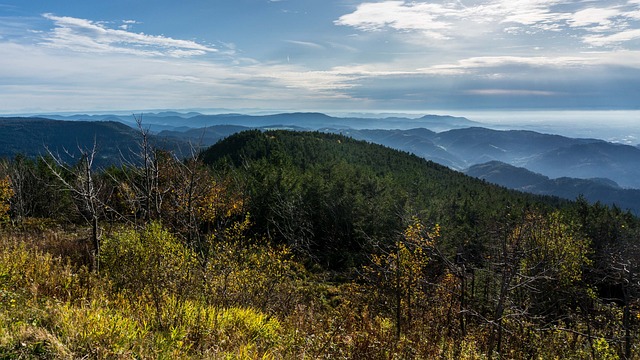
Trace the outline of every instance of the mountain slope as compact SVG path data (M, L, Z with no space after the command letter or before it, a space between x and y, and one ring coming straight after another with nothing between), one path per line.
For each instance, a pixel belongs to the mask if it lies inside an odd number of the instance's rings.
M541 154L526 162L525 166L532 171L539 172L552 177L559 177L566 176L582 178L605 177L613 180L622 186L640 189L640 149L632 146L602 142L577 144L552 150Z
M417 155L455 169L461 170L473 165L495 160L517 165L525 164L537 156L556 149L578 145L594 143L604 143L604 141L595 139L577 139L560 136L520 130L495 130L476 127L449 130L439 133L422 128L399 130L363 130L349 129L345 130L329 129L327 131L351 136L357 139L369 141L404 151L408 151Z
M386 146L394 149L408 152L454 169L460 169L466 167L466 161L454 155L432 140L437 136L437 132L422 128L402 130L348 130L340 131L332 129L328 129L329 132L338 133L349 136L359 140L363 140Z
M439 134L432 140L454 155L464 160L470 165L496 160L505 162L515 165L524 163L533 156L559 148L580 144L585 144L604 141L593 139L575 139L557 135L543 134L531 131L515 130L500 131L483 128L468 128L447 131Z
M525 168L553 178L560 177L589 178L599 177L610 178L624 187L640 188L640 149L630 146L622 148L598 139L577 139L522 130L494 130L477 127L478 123L462 118L447 116L428 115L415 119L396 117L383 118L335 117L320 113L289 113L266 115L225 114L209 115L190 113L163 112L141 115L145 125L155 131L171 129L162 133L164 137L207 146L233 132L246 128L270 128L274 127L318 130L344 134L409 152L458 170L466 169L470 166L496 160ZM76 120L83 118L120 121L129 124L133 122L133 116L105 115L78 115L64 118ZM208 130L192 130L188 127L206 128Z
M48 150L55 155L59 155L64 161L73 162L77 160L80 148L85 149L91 149L95 142L97 149L97 156L95 160L97 166L105 166L121 163L123 156L128 160L132 158L132 151L137 151L139 144L139 133L132 128L119 122L109 121L64 121L39 118L0 118L0 157L13 157L18 154L32 157L48 155ZM154 136L150 139L155 146L176 151L182 150L189 151L188 144L173 140L169 142Z
M501 131L482 128L466 128L437 133L424 129L396 130L348 130L339 132L356 138L381 144L397 149L409 152L452 168L460 170L479 164L494 161L498 161L525 168L551 178L567 177L584 179L601 178L608 178L624 187L640 189L640 150L636 147L610 143L595 139L578 139L520 130ZM598 191L592 193L605 195L598 200L610 202L604 191Z
M250 129L248 127L236 125L216 125L202 128L190 129L184 131L168 130L164 130L158 133L158 137L163 138L175 139L178 140L188 142L196 146L211 146L221 139L233 134Z
M471 258L478 252L473 247L487 242L483 238L494 232L491 228L511 217L520 217L526 211L554 206L560 203L559 199L525 194L488 184L417 156L335 134L281 131L247 131L228 137L202 153L203 161L219 170L232 169L235 175L247 179L250 200L249 210L256 220L258 230L318 258L330 267L348 266L358 262L377 244L388 242L402 232L408 216L415 213L442 225L445 248L454 249L462 246Z
M564 177L554 179L535 173L523 168L516 167L496 161L475 165L464 171L468 175L473 176L508 188L541 195L551 195L573 200L580 196L592 202L600 202L609 205L615 205L624 210L629 210L636 214L640 214L640 190L620 188L616 183L605 179L580 179Z

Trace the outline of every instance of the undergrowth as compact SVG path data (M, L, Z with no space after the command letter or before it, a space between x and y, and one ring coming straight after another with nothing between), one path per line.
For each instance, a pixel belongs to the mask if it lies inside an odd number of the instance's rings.
M105 237L100 271L89 271L86 265L66 253L76 251L74 237L84 236L82 230L4 231L0 236L0 359L288 359L348 358L353 359L486 359L491 357L483 351L487 343L486 324L469 321L465 334L460 334L451 313L453 301L447 289L455 289L451 275L440 279L440 290L423 299L422 312L415 312L411 321L400 334L391 312L382 311L371 286L361 282L328 283L321 275L307 272L292 259L287 249L239 237L220 243L212 239L208 261L203 262L198 252L183 244L157 223L142 229L120 229ZM582 358L615 359L618 355L603 337L588 343L583 335L561 331L559 325L557 330L531 333L527 339L509 338L501 358L527 358L534 350L538 359Z

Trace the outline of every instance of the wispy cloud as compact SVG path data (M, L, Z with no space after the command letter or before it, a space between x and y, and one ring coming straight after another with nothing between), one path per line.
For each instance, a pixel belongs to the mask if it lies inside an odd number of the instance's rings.
M387 63L367 64L333 67L332 72L343 76L360 77L417 76L442 76L471 75L493 69L491 73L497 76L501 73L516 72L521 70L512 70L516 68L545 69L576 69L607 64L618 58L604 53L581 56L559 56L555 57L535 56L528 57L522 56L484 56L461 59L451 63L442 63L424 67L412 67L408 64ZM627 59L632 59L630 52L625 54ZM615 65L622 65L620 62Z
M597 26L596 31L602 31L609 30L614 22L615 18L621 15L621 10L614 8L588 8L575 12L568 21L569 25L572 27L588 27L596 25Z
M43 111L33 106L60 111L75 111L85 109L127 109L203 107L213 107L220 103L227 107L282 106L291 106L293 98L297 107L350 98L344 91L355 86L352 82L354 76L327 71L311 70L299 65L242 62L240 66L231 59L214 59L194 57L181 57L131 56L126 52L110 52L104 53L82 52L69 56L69 52L61 52L48 46L9 43L0 41L0 80L0 108L4 111ZM37 106L33 101L34 96L38 98Z
M140 23L134 20L122 20L122 24L118 26L119 29L126 30L130 30L135 24L139 24Z
M567 2L564 0L501 0L489 2L480 8L485 7L492 10L494 17L501 19L501 23L513 23L525 25L544 30L550 24L562 21L567 19L568 14L554 11L553 7Z
M284 40L288 43L314 49L325 49L325 47L324 46L314 42L305 41L291 40Z
M524 66L540 68L549 67L559 68L574 67L580 67L588 65L595 65L597 61L589 57L566 56L552 57L546 57L534 56L530 57L514 56L485 56L483 57L473 57L460 60L453 64L437 65L427 68L430 70L469 70L483 68L504 68L510 66Z
M82 52L97 53L116 53L153 56L188 57L202 55L218 51L214 47L187 40L175 39L168 37L135 33L122 28L116 29L109 28L104 24L84 19L57 16L52 14L44 14L43 17L53 22L55 26L53 30L44 37L43 44L50 47ZM132 21L125 21L125 25L131 25Z
M608 35L593 35L584 37L584 42L591 45L596 46L606 46L615 45L640 38L640 29L631 29Z
M408 64L392 63L377 63L343 66L338 66L331 69L329 73L336 75L336 79L343 83L357 83L358 79L374 78L459 77L464 76L468 79L475 77L497 80L504 78L530 76L534 78L538 75L556 71L581 72L588 71L599 72L601 68L612 66L633 69L640 69L640 51L617 51L615 52L599 52L585 53L575 56L484 56L465 58L449 63L442 63L424 67L412 67ZM547 95L556 94L554 92L538 90L530 93L530 95ZM508 90L514 95L524 95L527 93L519 90ZM477 92L478 95L493 93L489 92ZM496 90L493 94L499 94L501 90Z
M473 5L466 6L460 1L455 2L447 1L441 3L421 1L401 1L395 0L360 4L354 12L342 16L334 23L338 25L349 26L365 31L381 30L387 28L402 31L419 31L430 37L437 39L446 39L454 35L460 35L466 31L465 27L458 26L461 22L479 24L502 23L508 23L533 26L547 24L558 21L568 19L569 14L555 13L551 11L551 7L562 2L562 0L510 0L482 1Z
M603 33L625 30L635 26L630 22L640 19L640 1L631 0L615 6L597 7L598 2L591 2L559 0L483 0L474 2L470 5L465 5L460 1L415 1L394 0L388 1L362 3L352 12L344 15L335 21L336 25L352 27L365 32L392 30L399 32L417 32L433 40L453 40L462 38L486 36L490 32L496 36L501 33L529 36L542 32L558 32L564 29L564 35L568 40L575 36L580 39L589 39L594 32ZM595 46L607 46L609 42L592 42L588 44Z
M102 103L119 104L118 107L182 107L186 97L192 106L208 106L222 99L228 103L271 102L280 98L288 104L293 97L300 101L321 102L325 99L348 98L341 91L352 87L351 80L355 77L329 71L313 70L300 65L285 64L281 65L239 57L236 44L220 42L220 49L191 41L133 32L118 27L117 23L111 23L115 28L111 28L105 23L84 19L44 14L43 18L53 22L53 28L34 35L39 41L34 44L19 44L0 41L0 78L5 83L0 85L0 108L28 108L29 102L12 97L19 87L21 93L46 93L52 107L57 103L64 107L62 99L74 98L74 103L82 103L89 107L97 107ZM290 44L312 49L327 49L322 44L308 41L286 40ZM119 24L131 26L138 24L136 20L124 20ZM96 98L96 86L105 94L104 98ZM208 53L217 53L216 57L197 57ZM22 54L31 54L27 62ZM76 53L72 57L66 49Z

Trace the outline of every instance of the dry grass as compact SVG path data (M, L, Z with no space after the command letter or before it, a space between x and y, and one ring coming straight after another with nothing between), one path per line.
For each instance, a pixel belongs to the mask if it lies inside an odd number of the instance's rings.
M456 333L455 326L444 313L446 296L434 293L421 304L424 313L408 325L398 339L393 314L378 310L383 306L373 303L372 289L361 284L328 285L309 274L294 274L301 271L282 248L272 248L265 244L249 246L242 242L222 246L204 270L171 235L158 227L148 229L146 235L128 231L114 234L111 241L127 240L138 253L126 255L137 261L123 262L114 261L98 275L76 260L74 251L82 251L83 230L41 229L0 232L0 359L158 359L311 359L328 358L363 359L486 359L485 349L488 331L479 323L469 323L467 334L463 337ZM529 340L542 345L536 349L539 358L589 358L594 353L599 358L616 359L616 354L604 339L598 339L591 348L585 338L557 331L537 334ZM145 261L151 261L167 273L161 278L117 271L137 271L135 266L150 267ZM515 341L505 343L503 357L525 358L526 350ZM186 270L192 275L184 277L170 274ZM165 250L175 254L171 259L162 258ZM151 237L157 237L156 242L142 241ZM171 285L171 281L180 281L180 286Z

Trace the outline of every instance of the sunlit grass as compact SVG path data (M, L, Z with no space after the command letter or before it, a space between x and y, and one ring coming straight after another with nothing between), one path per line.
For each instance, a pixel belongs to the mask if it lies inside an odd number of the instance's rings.
M228 244L222 248L228 256L217 255L206 268L190 260L189 249L179 246L176 239L157 225L140 233L128 230L115 234L111 240L124 239L130 242L156 236L156 241L131 245L139 266L147 266L140 259L150 255L157 262L168 249L182 256L181 260L175 256L168 260L176 272L188 270L194 273L186 280L195 282L188 286L166 286L153 290L155 277L146 278L132 274L113 274L118 271L133 271L134 262L113 262L96 273L61 256L54 256L20 236L6 232L0 235L0 358L5 359L133 359L283 359L351 358L356 359L401 359L405 358L486 359L487 332L480 323L469 323L465 336L455 335L455 326L445 327L451 318L446 316L448 295L435 293L425 300L432 305L398 336L393 314L375 310L370 287L355 283L331 284L320 282L309 273L303 282L300 277L291 277L292 265L283 249L271 248L265 244L252 246ZM523 341L534 341L542 358L590 358L615 359L617 355L604 338L598 337L590 344L586 337L558 330L535 333ZM527 352L521 347L509 345L503 356L519 358ZM227 293L221 296L225 279L249 277L238 284L226 284ZM50 234L41 241L50 241L49 248L55 247L55 240L65 236L61 233L54 236ZM167 273L163 281L187 281ZM231 262L235 258L249 266ZM197 286L204 278L208 286ZM264 265L268 259L275 260L268 266ZM442 286L452 278L444 277ZM204 273L194 275L198 268Z

